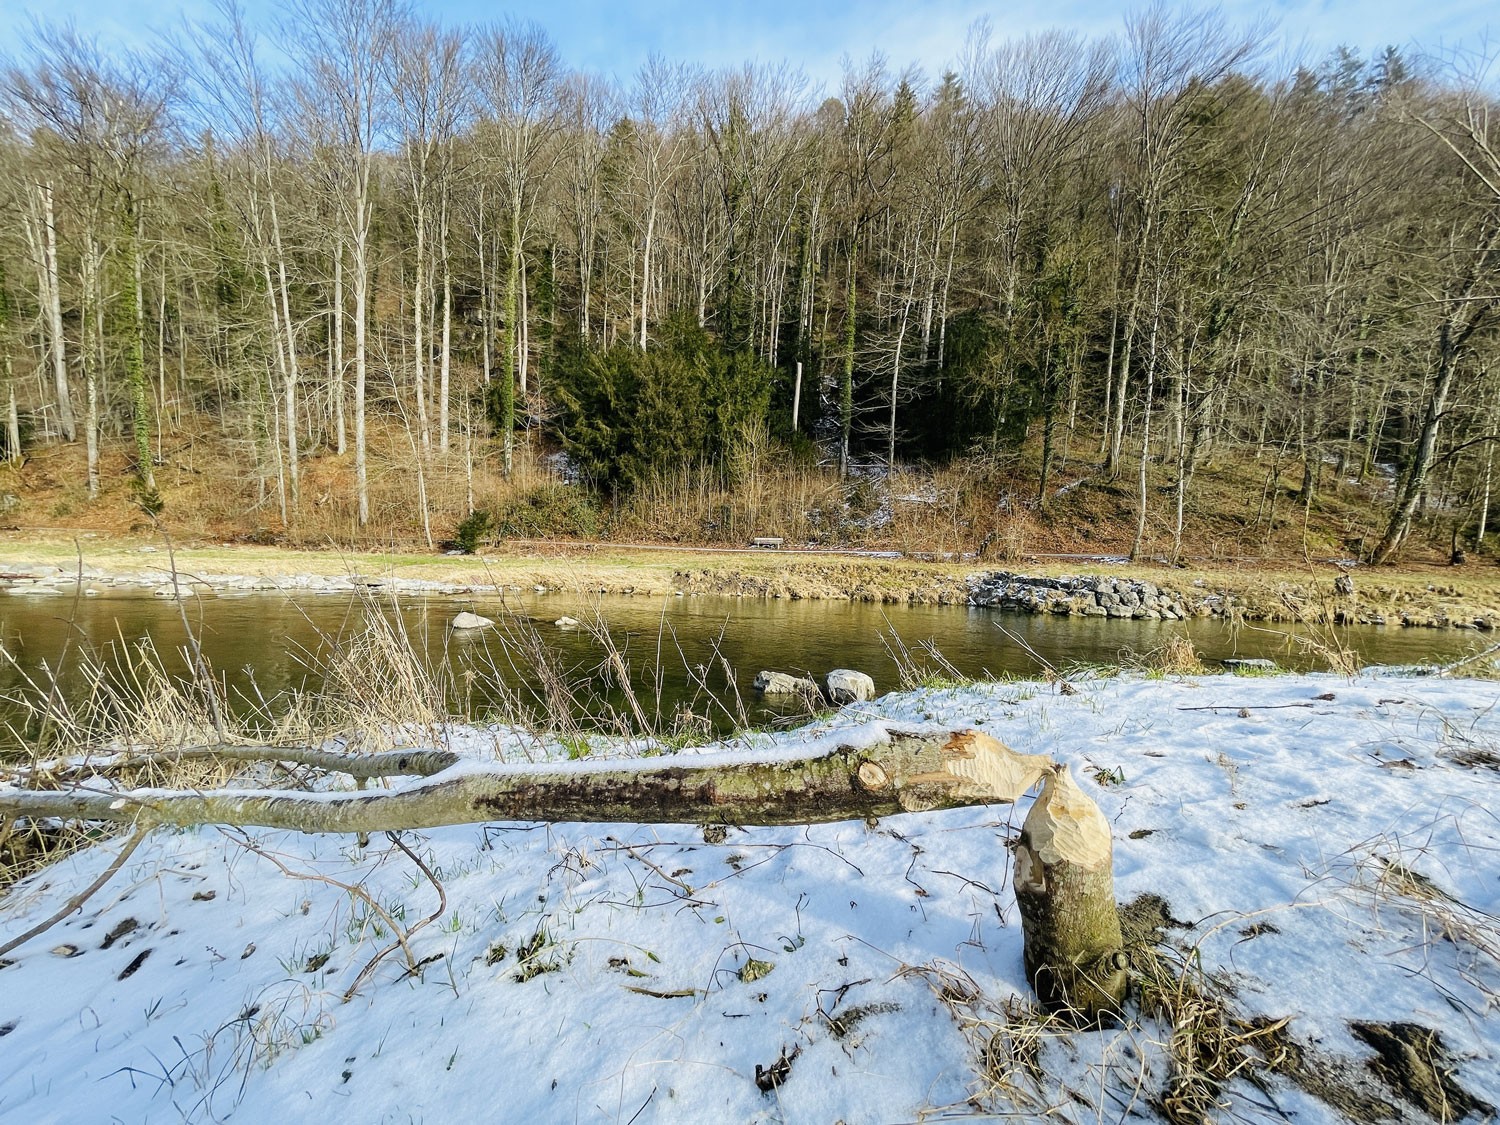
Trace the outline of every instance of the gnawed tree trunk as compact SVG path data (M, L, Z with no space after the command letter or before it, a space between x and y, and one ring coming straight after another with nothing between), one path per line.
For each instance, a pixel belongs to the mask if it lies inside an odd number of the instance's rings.
M1052 766L1050 758L1020 754L974 730L935 736L892 731L886 742L863 748L841 747L821 755L768 761L720 756L624 763L566 763L538 766L459 767L450 778L445 770L405 790L334 793L142 790L111 792L94 788L52 791L0 789L0 817L48 817L183 826L208 823L263 826L309 832L377 832L496 820L773 824L794 824L865 818L1018 799ZM399 752L382 756L388 773L424 772L447 759L425 754ZM266 748L260 757L308 761L307 752ZM319 754L316 764L339 770L344 767ZM352 756L347 764L367 777Z
M1119 1013L1127 989L1127 965L1112 880L1112 844L1108 822L1093 801L1078 788L1064 764L1048 765L1041 792L1025 820L1015 852L1015 892L1022 919L1025 971L1045 1010L1093 1026Z

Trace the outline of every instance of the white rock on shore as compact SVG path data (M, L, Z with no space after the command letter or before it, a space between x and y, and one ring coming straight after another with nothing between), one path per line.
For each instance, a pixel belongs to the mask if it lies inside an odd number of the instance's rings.
M786 695L816 697L820 694L817 685L812 679L775 671L763 670L758 673L753 682L754 689L766 695Z

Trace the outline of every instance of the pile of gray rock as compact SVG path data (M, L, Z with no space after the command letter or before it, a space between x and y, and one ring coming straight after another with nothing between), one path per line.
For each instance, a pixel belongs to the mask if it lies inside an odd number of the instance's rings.
M1220 615L1228 608L1222 595L1199 595L1193 598L1150 582L1103 576L1078 576L1044 577L1000 571L977 575L970 579L970 605L1061 615L1153 620L1172 620Z

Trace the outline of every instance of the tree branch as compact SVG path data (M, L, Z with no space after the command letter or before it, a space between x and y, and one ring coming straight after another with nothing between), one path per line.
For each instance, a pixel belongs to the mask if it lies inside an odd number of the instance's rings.
M130 857L148 833L148 826L139 826L125 844L120 852L100 876L85 889L68 900L60 910L32 928L0 946L0 957L8 953L47 930L76 910L111 879Z
M101 775L154 767L169 767L186 761L209 760L292 763L343 773L357 779L368 779L402 775L431 776L458 763L458 756L448 751L432 750L396 750L365 754L350 754L303 746L226 745L205 745L145 754L118 754L80 762L60 761L39 764L19 772L17 780L46 779L57 781L73 781Z

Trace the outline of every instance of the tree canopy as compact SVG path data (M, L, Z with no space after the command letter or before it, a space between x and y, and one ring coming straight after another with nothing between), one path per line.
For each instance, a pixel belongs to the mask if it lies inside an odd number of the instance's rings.
M629 491L663 471L718 474L748 431L817 447L837 466L1003 453L1040 434L1039 504L1059 458L1088 451L1140 508L1174 508L1178 539L1199 466L1223 449L1299 462L1308 504L1332 478L1397 476L1390 522L1375 553L1397 550L1417 513L1434 509L1484 535L1500 407L1496 378L1500 195L1493 93L1475 59L1339 50L1317 64L1277 71L1262 39L1211 14L1157 7L1128 18L1121 38L1090 41L1059 31L1003 42L979 25L951 70L936 76L853 62L829 96L788 66L747 65L713 72L659 59L619 84L570 70L537 25L442 29L387 0L302 0L266 42L234 7L153 54L42 25L0 75L0 261L5 287L4 376L17 407L10 452L83 439L89 495L101 488L101 458L123 454L148 509L166 448L212 432L234 460L224 487L292 528L315 512L343 512L354 526L412 511L425 534L487 502L473 493L477 459L512 474L516 445L559 444L598 488ZM302 477L352 449L350 482L305 496Z

